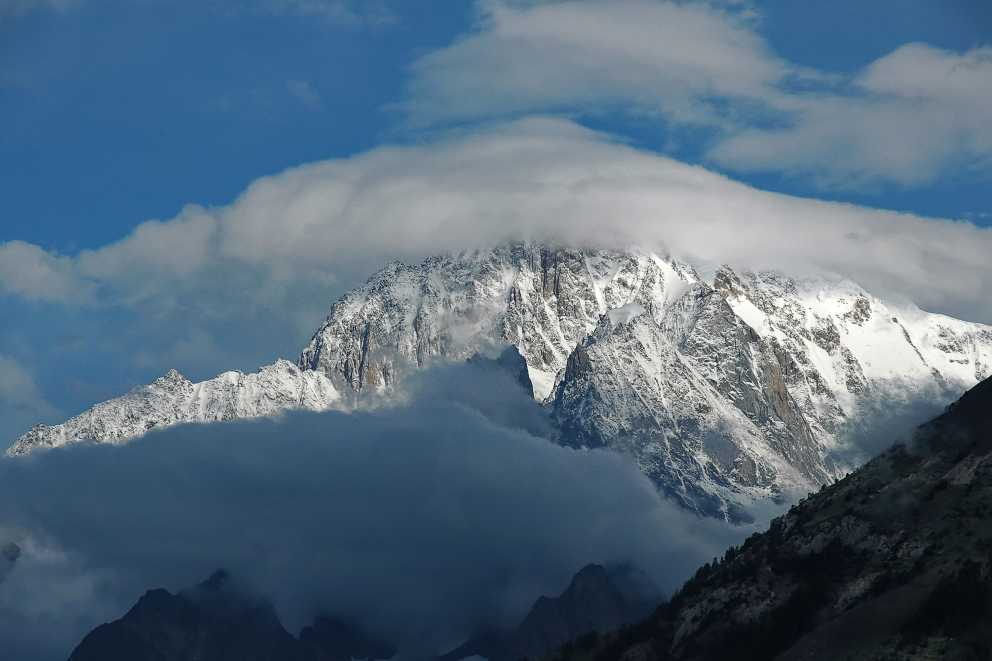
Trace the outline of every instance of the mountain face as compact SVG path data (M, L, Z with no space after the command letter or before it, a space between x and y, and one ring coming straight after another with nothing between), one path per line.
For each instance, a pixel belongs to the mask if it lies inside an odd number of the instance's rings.
M598 631L607 631L637 620L650 611L649 598L637 589L636 579L621 572L612 572L600 565L592 564L580 569L563 593L556 597L541 596L517 627L509 632L493 632L475 637L456 649L440 657L438 661L455 661L482 657L492 661L516 661L522 658L538 658L554 650L566 641Z
M70 661L349 661L353 659L389 659L397 656L397 648L370 636L353 624L324 617L303 628L297 638L286 631L269 603L238 589L224 571L218 571L205 582L175 595L163 589L148 590L121 619L101 625L85 636L69 657ZM485 633L440 657L437 661L458 661L482 656L492 661L516 661L522 657L539 658L570 639L599 630L609 630L641 618L650 611L650 600L638 583L639 577L624 570L610 571L594 563L579 570L563 593L556 597L541 596L513 631Z
M721 562L704 566L674 597L643 622L582 645L572 645L550 658L642 661L727 659L731 658L795 660L870 659L988 659L992 653L992 395L992 379L987 379L970 391L941 416L919 429L911 444L896 446L844 479L809 497L772 523L769 530L728 551Z
M645 251L579 250L517 243L490 250L432 257L417 265L392 263L336 302L294 366L282 361L249 376L231 372L195 385L173 373L122 398L99 405L62 425L34 427L8 451L14 455L87 438L118 442L165 424L271 414L286 408L362 407L370 394L384 395L402 388L404 373L439 362L461 361L499 345L514 345L523 357L535 399L546 407L561 431L556 440L570 445L611 448L630 454L664 494L701 513L739 521L752 500L807 491L844 471L829 460L844 424L856 418L865 401L934 388L965 389L992 372L992 328L883 302L850 282L794 279L773 273L737 273L725 266L705 280L688 264Z
M104 402L61 424L52 426L38 425L16 441L7 452L13 455L22 455L43 447L53 447L84 439L120 443L154 429L180 423L205 422L273 415L291 409L326 410L339 401L339 393L322 373L302 370L289 361L281 360L252 374L230 371L200 383L193 383L175 370L121 397Z
M230 578L224 572L217 572L208 580L192 589L174 595L163 589L149 590L127 614L118 620L97 627L84 638L69 657L69 661L348 661L355 658L368 659L388 659L396 654L395 648L367 637L355 628L340 622L323 618L304 628L298 639L287 632L268 603L246 595L230 585Z

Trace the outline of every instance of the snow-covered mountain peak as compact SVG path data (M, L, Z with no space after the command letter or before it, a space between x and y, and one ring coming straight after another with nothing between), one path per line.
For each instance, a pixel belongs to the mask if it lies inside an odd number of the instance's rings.
M594 328L601 315L634 302L659 318L668 300L696 277L690 267L641 251L624 252L557 248L532 244L512 244L495 249L432 257L417 265L394 263L374 275L365 285L338 300L299 360L302 367L321 370L343 389L358 393L390 386L404 368L425 366L435 358L464 358L478 351L481 341L517 345L526 358L538 398L549 396L555 379L575 345Z
M738 519L749 500L812 488L843 470L829 460L841 429L858 416L865 402L876 401L897 388L911 392L935 387L964 390L992 371L992 328L892 304L841 278L791 278L784 274L719 268L707 282L688 264L649 251L584 249L516 242L491 249L433 256L417 264L392 262L336 301L295 364L282 360L253 374L229 372L197 384L172 371L149 385L99 405L62 425L33 429L11 448L15 454L85 438L118 442L165 424L270 414L289 408L362 407L369 394L401 389L407 372L512 344L523 358L535 398L547 408L560 427L559 441L573 445L609 447L631 455L664 493L700 512Z

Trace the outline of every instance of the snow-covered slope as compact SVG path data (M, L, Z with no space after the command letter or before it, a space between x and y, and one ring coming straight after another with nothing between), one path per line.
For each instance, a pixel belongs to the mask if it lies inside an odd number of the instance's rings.
M850 282L817 280L797 281L772 273L738 275L726 267L717 272L714 284L735 311L778 353L794 396L817 415L817 420L827 432L835 432L837 424L856 412L861 399L873 390L931 384L962 391L992 374L992 327L966 322L941 315L925 313L913 307L890 305Z
M339 395L327 378L321 373L301 370L290 361L281 360L250 375L231 370L209 380L193 383L174 369L150 384L135 389L124 396L101 403L61 424L51 426L37 425L14 443L7 454L25 454L38 448L59 446L71 442L87 439L119 443L138 436L152 429L185 422L206 422L273 415L289 409L323 410L332 407L339 399Z
M733 519L744 516L737 504L759 497L775 496L785 489L803 491L830 478L833 472L820 439L815 439L803 413L784 387L776 357L711 287L696 283L671 304L657 322L645 313L618 319L613 315L603 315L597 328L571 353L551 406L566 441L581 446L608 446L633 455L641 469L667 494L692 509Z
M493 249L432 257L417 265L392 263L336 302L300 357L298 370L282 361L256 375L226 374L199 385L168 377L125 397L100 405L63 425L32 430L15 445L15 453L86 437L114 441L137 435L153 425L271 413L289 407L362 406L366 395L402 387L403 373L440 361L460 361L496 345L515 345L526 361L534 393L559 423L562 443L613 448L631 454L662 491L698 512L735 518L749 501L794 489L804 491L828 480L841 470L829 458L843 424L858 416L861 405L893 391L964 390L992 371L992 328L881 301L849 281L822 279L797 281L775 273L737 273L724 266L707 282L688 264L646 251L575 250L535 244L512 244ZM192 394L220 390L226 396Z
M992 363L992 328L885 303L850 282L822 279L798 281L773 273L751 274L720 268L711 284L703 281L691 266L645 251L568 250L536 245L512 245L493 250L432 258L419 265L392 264L338 302L301 356L301 366L321 371L358 402L365 391L388 389L407 371L440 359L462 359L488 343L515 344L526 359L537 398L547 403L563 430L565 443L607 446L629 452L664 491L699 511L733 517L734 504L793 488L801 492L830 479L841 469L828 460L841 425L858 415L860 404L896 391L965 390L988 372Z
M536 396L542 400L550 395L556 378L576 345L596 326L601 315L635 303L654 314L661 314L668 298L698 279L690 267L641 252L578 251L517 244L491 250L430 258L418 266L394 263L372 276L366 284L338 300L300 358L301 366L322 371L344 390L358 392L390 386L407 369L424 366L436 359L463 359L490 344L515 344L526 358Z

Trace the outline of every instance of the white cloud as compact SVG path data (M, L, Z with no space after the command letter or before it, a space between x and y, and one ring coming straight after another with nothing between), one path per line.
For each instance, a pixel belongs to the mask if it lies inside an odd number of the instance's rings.
M870 64L852 81L850 94L811 98L796 96L794 119L786 125L770 129L754 129L735 134L716 146L710 155L716 163L742 170L771 170L811 175L825 185L858 186L892 182L910 187L928 183L943 174L977 169L988 172L992 163L992 122L988 122L988 108L992 106L992 47L977 48L961 54L936 49L922 44L909 44Z
M900 293L925 306L992 320L983 289L992 283L986 256L992 248L992 233L972 225L762 192L708 171L626 146L564 120L534 119L414 147L378 149L349 159L312 164L257 181L231 205L220 212L220 254L249 262L337 268L344 279L394 257L413 259L438 250L456 250L506 240L547 237L553 240L604 245L647 244L706 262L727 262L800 270L836 271L876 289Z
M447 47L426 55L413 64L407 109L416 123L472 119L536 111L600 111L620 107L643 113L660 113L679 123L724 125L735 121L723 102L729 98L762 106L779 94L774 86L793 71L788 65L773 55L742 15L712 5L634 0L607 2L506 3L495 0L481 3L477 30Z
M75 271L75 263L72 259L48 252L35 245L21 241L0 242L0 294L14 295L30 299L58 302L81 302L85 297L88 288Z
M763 38L753 9L737 3L681 3L664 0L576 0L536 3L489 0L479 3L481 17L471 33L415 61L403 108L416 126L547 112L587 115L616 111L657 118L669 128L707 127L710 132L706 154L712 163L739 171L765 170L810 177L822 186L924 185L938 178L971 171L992 172L992 124L984 117L992 101L992 48L980 47L960 54L911 43L872 63L851 78L802 68L777 56Z

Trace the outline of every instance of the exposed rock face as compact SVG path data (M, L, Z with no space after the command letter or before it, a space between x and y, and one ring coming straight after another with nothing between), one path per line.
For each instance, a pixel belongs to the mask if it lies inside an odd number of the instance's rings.
M973 388L943 415L921 428L911 444L896 446L846 478L811 496L771 524L769 530L728 551L723 560L706 566L651 617L629 629L606 636L588 650L569 649L570 659L714 660L731 658L796 660L861 659L986 659L992 651L992 476L992 378Z
M665 302L665 284L697 279L688 267L645 254L559 249L545 246L517 244L487 251L429 258L416 267L395 262L371 277L366 285L340 298L301 356L300 365L325 372L335 383L345 383L356 392L389 385L406 369L423 366L436 359L464 359L491 343L516 345L526 359L537 397L543 399L550 394L555 378L577 343L595 326L600 315L630 303L640 303L651 309Z
M371 659L389 659L397 652L394 647L370 639L353 627L332 620L320 619L312 626L305 627L299 639L288 633L268 603L245 594L230 586L228 576L219 571L207 581L192 589L174 595L163 589L149 590L122 619L99 626L84 638L69 657L69 661L348 661L354 658Z
M206 422L274 415L285 410L298 409L323 410L333 406L339 399L339 395L328 379L321 373L302 370L292 363L282 359L251 374L232 371L203 382L193 383L174 369L151 384L137 388L124 396L104 402L61 424L52 426L38 425L15 442L7 452L13 455L25 454L40 448L58 446L85 439L107 442L123 442L153 429L186 422Z
M118 442L165 424L268 414L291 408L362 407L366 393L387 394L401 388L403 374L438 361L461 361L499 345L513 345L522 357L535 398L546 405L562 429L560 441L576 445L605 446L629 453L664 492L697 512L737 520L751 500L809 490L844 471L828 459L843 425L856 417L863 403L896 391L910 393L937 386L964 390L992 371L992 328L888 304L847 281L794 280L778 274L718 270L710 285L685 263L645 251L575 250L544 245L512 244L489 250L429 258L419 265L391 264L337 302L300 356L298 369L282 361L254 375L229 373L196 385L173 373L130 395L99 405L64 424L33 429L13 445L12 454L87 438Z
M739 276L725 266L716 274L715 285L740 318L744 320L778 353L787 387L805 411L816 411L818 415L806 415L811 424L831 434L846 417L856 411L859 400L872 390L894 383L910 387L915 384L947 384L966 389L992 374L992 328L910 308L891 306L848 281L796 281L775 273L745 273Z
M521 658L539 658L571 639L598 631L607 631L636 620L646 614L650 608L641 593L629 589L621 574L612 574L600 565L591 564L586 566L575 575L566 590L557 597L540 597L519 625L513 631L481 635L441 657L441 661L454 661L482 656L492 661L515 661Z

